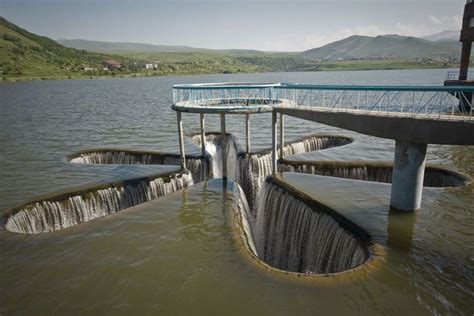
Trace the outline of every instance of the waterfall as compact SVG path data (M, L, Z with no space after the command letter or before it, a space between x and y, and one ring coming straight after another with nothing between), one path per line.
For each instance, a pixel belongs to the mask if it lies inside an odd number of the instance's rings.
M359 180L388 183L392 183L393 165L386 163L371 163L349 162L319 162L295 161L284 160L280 162L279 169L283 172L293 172L310 174L328 176ZM472 180L464 175L454 171L431 166L427 166L425 170L424 179L424 186L429 187L457 187L466 185L472 181Z
M241 236L245 241L250 251L256 256L258 256L257 253L253 236L251 225L252 220L252 216L245 194L241 188L238 183L234 182L233 192L234 200L234 210L237 211L240 222L239 224L242 230L243 236Z
M185 174L159 176L153 179L139 179L129 180L113 185L98 189L91 189L79 192L64 194L59 197L28 204L12 211L4 227L9 231L28 234L44 233L77 225L121 210L165 195L185 188L193 184L192 176Z
M253 233L259 258L273 267L284 270L303 273L323 274L339 272L353 268L365 262L369 256L369 252L358 235L345 228L321 205L309 205L303 200L295 197L285 189L270 181L265 181L258 198L256 216L253 223Z
M340 163L340 165L331 162L327 165L321 164L314 164L301 162L285 161L280 166L281 171L286 172L293 172L327 176L351 179L378 182L391 183L392 171L391 167L370 166L369 164L361 166L351 166L350 163Z
M261 185L266 177L272 172L272 162L271 151L266 150L257 153L245 154L240 154L238 157L237 166L238 170L237 175L237 179L243 188L252 209ZM338 136L322 136L315 135L287 144L284 148L284 156L288 156L310 152L343 145L350 143L352 139Z
M222 137L220 133L206 133L206 150L211 167L212 173L212 178L222 178ZM239 151L238 144L235 136L231 134L226 135L227 152L228 178L231 179L236 179L236 169L232 167L237 165L237 158ZM193 135L190 140L195 144L200 147L201 145L201 139L200 135Z
M96 150L93 151L82 153L71 159L71 163L90 164L133 164L156 165L180 165L180 156L175 154L157 153L151 153L127 150ZM204 181L210 177L210 163L207 159L200 156L186 156L186 167L190 171L195 182L200 182Z

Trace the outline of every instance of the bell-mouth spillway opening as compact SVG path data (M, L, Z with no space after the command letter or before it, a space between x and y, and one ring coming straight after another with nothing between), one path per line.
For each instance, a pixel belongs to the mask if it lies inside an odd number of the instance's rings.
M242 242L241 246L246 252L251 254L250 260L256 267L277 277L289 278L294 281L317 281L330 276L332 280L346 280L361 276L380 266L384 253L383 247L373 241L368 233L330 208L318 202L284 182L279 175L271 175L266 178L260 194L256 214L250 214L240 211L240 238Z

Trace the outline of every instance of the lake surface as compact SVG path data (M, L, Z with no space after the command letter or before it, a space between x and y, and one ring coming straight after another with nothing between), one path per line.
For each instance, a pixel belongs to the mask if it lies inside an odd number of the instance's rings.
M372 210L354 219L360 225L371 222L366 229L375 234L388 253L381 268L366 278L348 284L314 285L291 283L266 275L248 263L234 242L230 206L234 198L231 190L224 191L219 179L206 183L124 211L65 230L41 235L21 235L0 231L0 313L11 314L210 314L347 314L351 313L414 314L474 314L474 248L473 185L455 189L426 190L421 210L413 217L402 219L386 215L388 193L369 184L332 186L330 179L317 195L331 197L336 209L347 210L353 203L354 208ZM72 187L160 172L160 166L83 165L69 163L68 156L80 150L99 148L121 148L177 152L176 114L171 109L173 84L223 81L316 83L323 84L396 84L441 85L446 70L409 70L405 71L377 71L251 74L72 81L40 81L0 85L0 210L5 210L35 197ZM307 159L334 160L393 160L394 142L287 117L285 135L288 140L313 133L336 134L355 137L353 144L305 155ZM469 147L429 145L428 162L440 164L473 176L474 149ZM271 140L270 114L252 115L252 150L268 148ZM243 116L229 116L227 129L242 140L245 124ZM184 130L188 135L199 131L198 115L184 114ZM219 116L207 116L206 124L209 130L219 130ZM198 150L187 143L187 152Z

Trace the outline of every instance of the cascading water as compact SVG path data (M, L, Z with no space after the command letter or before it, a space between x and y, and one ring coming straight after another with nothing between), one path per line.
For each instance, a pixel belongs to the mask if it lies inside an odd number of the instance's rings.
M293 172L310 174L328 176L359 180L388 183L392 182L393 165L386 163L371 163L349 162L320 162L292 161L284 160L280 161L279 168L281 172ZM470 178L457 172L432 166L427 166L425 170L424 179L424 186L429 187L457 187L466 185L472 181Z
M160 176L153 179L143 179L129 180L108 187L73 193L63 195L57 198L28 204L12 211L6 222L5 227L8 231L29 234L43 233L57 230L77 225L121 210L165 195L185 188L193 184L192 176L187 174Z
M88 152L80 153L70 160L72 163L91 164L133 164L154 165L180 165L180 156L175 154L157 153L150 153L126 150L96 150ZM204 181L210 177L210 165L212 165L207 158L199 156L186 156L186 167L191 173L195 182L200 182Z
M220 133L208 133L206 136L206 151L209 158L210 163L212 171L212 178L222 178L222 164L223 160L222 155L223 154L222 147L222 137ZM227 152L227 156L228 174L227 175L229 179L236 179L236 173L238 171L231 167L233 166L237 166L237 158L239 151L238 144L235 136L231 134L226 135ZM196 145L200 147L201 145L201 139L200 135L193 135L190 140Z
M237 210L239 217L241 221L240 226L242 229L243 233L241 237L244 238L247 245L250 251L256 256L258 256L253 236L251 222L252 224L253 217L248 204L245 194L240 186L236 182L233 190L234 202L234 209Z
M256 216L253 220L252 229L259 258L268 264L276 268L294 272L318 274L323 274L339 272L351 269L364 263L369 257L368 247L365 246L363 238L344 227L331 215L327 208L321 205L309 205L302 200L293 196L289 191L272 182L270 176L265 182L258 198Z
M264 180L272 171L272 162L271 151L261 151L263 152L248 154L239 154L237 166L238 170L237 175L237 180L241 185L248 199L250 207L253 207L255 201L260 187ZM352 142L352 139L338 136L324 136L315 135L287 144L284 148L284 156L288 156L310 152L338 146L341 146Z

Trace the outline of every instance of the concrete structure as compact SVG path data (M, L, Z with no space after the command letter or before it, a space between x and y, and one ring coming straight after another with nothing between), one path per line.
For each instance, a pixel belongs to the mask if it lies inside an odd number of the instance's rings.
M410 143L398 140L396 141L391 193L390 208L403 211L420 209L421 201L424 175L427 144L422 144Z
M249 114L272 112L272 172L277 173L278 149L277 117L280 113L280 144L279 157L283 159L284 137L284 115L290 116L345 129L376 137L392 139L396 141L390 206L394 209L404 211L412 211L420 208L427 144L474 145L474 122L471 104L467 96L474 92L474 86L372 86L273 84L232 84L175 85L173 109L178 112L201 113L218 113L221 117L221 129L223 153L223 178L227 177L227 167L225 114L246 114L247 151L250 150ZM179 113L178 118L178 130L180 134L180 150L184 162L184 150L182 150L182 127ZM460 110L457 105L461 101L471 111Z

